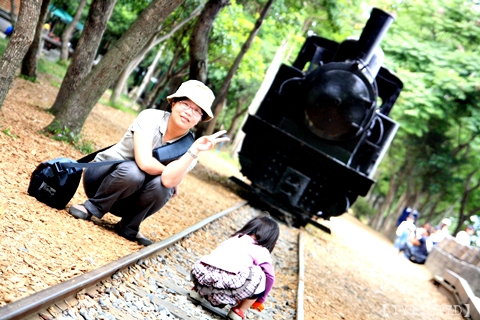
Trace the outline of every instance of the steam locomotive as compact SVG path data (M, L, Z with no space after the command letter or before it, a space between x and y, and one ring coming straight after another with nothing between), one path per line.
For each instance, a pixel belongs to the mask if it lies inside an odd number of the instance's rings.
M249 115L242 129L246 134L239 155L242 174L252 182L248 186L250 197L280 213L294 225L299 226L311 223L325 229L317 220L341 215L354 203L358 196L365 196L375 182L373 178L375 171L389 147L398 129L399 125L388 116L403 86L399 78L382 66L384 56L379 44L393 21L393 16L375 7L358 40L348 39L340 43L317 36L308 37L292 66L281 65L271 86L255 114Z

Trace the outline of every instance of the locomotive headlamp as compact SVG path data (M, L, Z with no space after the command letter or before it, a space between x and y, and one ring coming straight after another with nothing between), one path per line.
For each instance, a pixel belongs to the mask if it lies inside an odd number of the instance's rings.
M305 106L305 123L312 132L322 138L333 141L342 141L347 140L361 133L366 123L371 117L375 104L375 96L370 84L366 78L360 71L349 64L339 63L333 63L317 69L307 77L307 88Z

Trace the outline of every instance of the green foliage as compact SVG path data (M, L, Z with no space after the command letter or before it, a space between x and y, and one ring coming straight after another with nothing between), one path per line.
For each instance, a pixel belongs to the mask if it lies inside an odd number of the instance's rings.
M139 112L139 108L137 104L137 107L135 111L131 106L131 99L124 95L121 95L117 102L113 104L107 98L106 100L103 96L100 100L100 103L122 111L137 116ZM111 89L107 90L107 93L108 97L111 93Z
M11 137L15 139L19 138L18 137L16 134L12 133L10 128L5 128L7 129L3 129L2 131L6 136Z
M22 75L18 76L23 79L34 83L38 83L37 78L33 76Z
M2 55L6 48L8 43L8 39L6 39L0 38L0 56Z
M84 154L89 154L95 151L95 145L93 141L91 140L82 140L81 143L75 144L75 146L78 150Z
M70 129L65 126L62 126L57 120L48 126L47 130L51 135L53 139L58 141L62 141L66 143L71 144L80 151L87 154L94 151L94 145L93 141L89 140L84 140L80 134L73 133Z
M68 69L69 63L70 65L71 60L59 60L55 62L57 63L55 64L57 64L61 67L67 69Z
M351 208L353 212L354 216L360 220L364 220L369 217L371 217L374 213L374 211L365 198L358 198Z
M409 0L401 2L391 1L376 1L378 5L395 14L396 19L382 43L387 65L397 74L404 84L404 88L391 113L392 118L400 123L401 127L385 161L380 168L386 179L391 179L394 173L404 177L404 184L409 181L408 188L403 184L399 190L416 190L424 196L443 195L436 211L441 213L455 205L455 210L460 210L459 204L465 190L466 177L474 171L479 160L476 152L480 147L478 136L480 125L478 106L480 102L480 74L479 31L480 11L472 2L457 0L435 0L424 2ZM465 213L477 207L480 202L480 195L473 191L468 197ZM476 173L472 177L471 186L476 184L480 179L480 174Z
M55 121L55 122L49 125L48 127L48 131L54 136L51 137L55 140L60 141L64 141L70 143L75 143L79 141L80 140L80 136L72 132L66 127L61 125L59 121Z
M61 63L58 63L54 62L44 59L40 58L42 59L38 59L38 72L51 75L58 79L58 80L60 84L65 75L67 70L68 66L65 65Z

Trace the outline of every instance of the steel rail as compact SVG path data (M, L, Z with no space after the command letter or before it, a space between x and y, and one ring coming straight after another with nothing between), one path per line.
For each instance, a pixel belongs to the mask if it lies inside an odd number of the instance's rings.
M45 308L60 300L74 295L83 289L88 288L101 281L109 277L117 271L128 267L136 263L138 260L143 259L160 251L179 241L188 235L200 229L206 225L234 211L247 204L247 201L242 201L229 208L209 217L202 221L164 240L160 241L99 268L73 278L43 290L21 299L10 303L0 308L0 320L11 320L22 319L35 313L36 312Z
M297 311L296 320L304 320L304 272L305 268L304 259L304 242L303 237L304 239L303 231L301 228L298 237L298 253L299 265L298 278L297 301Z

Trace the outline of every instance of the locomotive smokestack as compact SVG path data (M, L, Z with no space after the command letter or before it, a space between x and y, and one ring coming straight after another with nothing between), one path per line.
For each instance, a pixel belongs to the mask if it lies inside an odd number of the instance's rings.
M379 45L384 35L385 35L394 19L393 16L377 8L372 8L371 15L365 26L359 39L356 44L356 53L355 60L359 60L363 62L366 66L370 61L375 52L375 50Z

